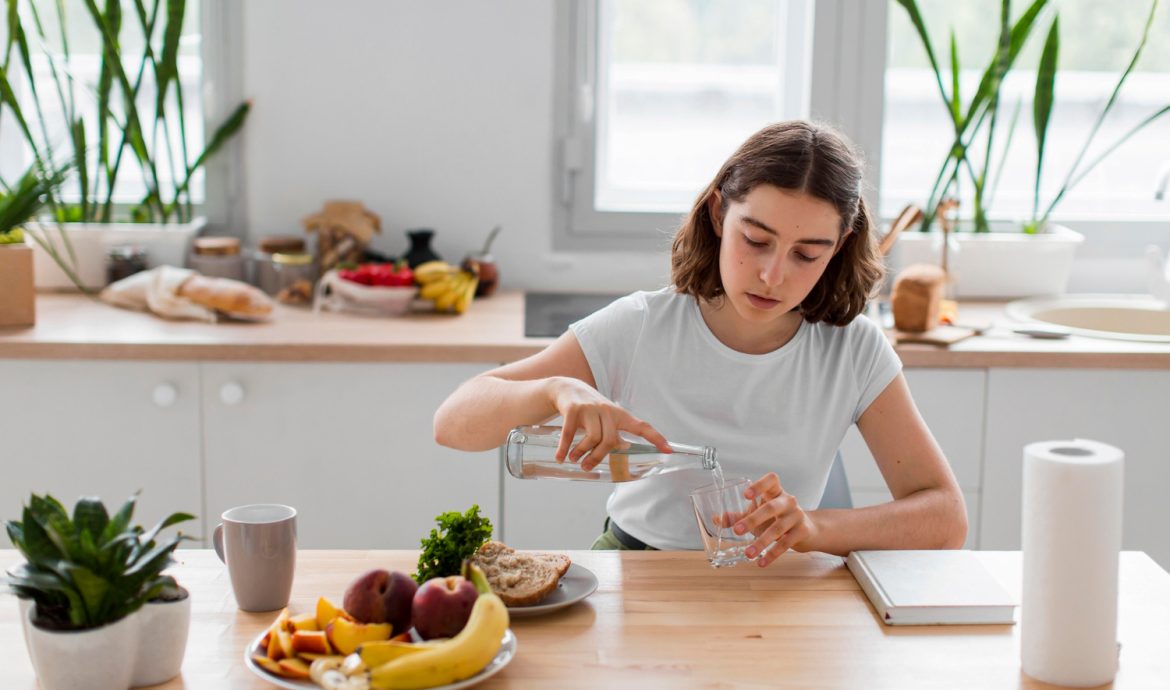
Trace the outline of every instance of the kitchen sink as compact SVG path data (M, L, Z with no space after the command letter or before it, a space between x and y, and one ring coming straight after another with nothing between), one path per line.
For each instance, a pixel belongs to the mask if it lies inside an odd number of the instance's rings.
M1038 322L1064 327L1072 334L1090 337L1147 342L1170 342L1170 305L1147 295L1071 294L1061 296L1020 300L1009 303L1005 309L1009 317L1023 322Z
M532 292L525 294L525 322L524 331L526 337L558 337L565 332L570 324L606 306L623 295L607 293L572 293Z

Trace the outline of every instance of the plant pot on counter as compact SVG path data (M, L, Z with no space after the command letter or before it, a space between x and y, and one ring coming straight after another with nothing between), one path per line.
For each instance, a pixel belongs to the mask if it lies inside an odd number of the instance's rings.
M77 631L57 631L41 628L34 623L35 607L31 599L17 598L28 652L42 690L124 690L164 683L179 675L186 649L191 613L191 598L185 589L182 598L171 601L156 600L147 603L137 611L112 624L89 630Z
M1046 233L1029 235L1021 232L998 231L978 234L965 231L951 232L952 243L948 261L956 297L973 298L1016 298L1063 294L1066 290L1077 247L1085 240L1082 235L1063 226L1055 225ZM941 264L942 232L924 233L908 231L901 233L891 252L894 266L899 270L914 263Z
M35 621L36 606L28 608L25 631L28 650L41 690L125 690L130 687L134 676L141 621L138 611L108 625L84 631L57 631L40 628Z
M34 262L32 249L26 245L0 245L0 327L27 327L35 325Z
M110 247L121 245L136 245L145 249L148 269L162 265L184 266L189 248L194 238L207 224L206 219L201 217L184 224L129 223L29 223L26 228L51 244L62 256L69 257L60 236L63 231L70 240L76 260L76 272L80 280L87 288L100 289L106 285L106 257ZM35 284L38 290L68 290L76 287L47 252L39 246L34 246Z

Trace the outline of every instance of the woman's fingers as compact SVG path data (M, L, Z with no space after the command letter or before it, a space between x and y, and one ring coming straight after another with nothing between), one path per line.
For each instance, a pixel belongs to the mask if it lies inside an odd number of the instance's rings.
M781 525L775 525L767 531L763 538L758 540L745 551L745 555L750 552L749 558L754 558L757 553L761 554L756 563L761 567L766 567L795 545L807 538L809 531L807 523L802 514L796 514L794 523L788 526L786 530Z
M580 414L575 410L566 413L562 427L562 434L554 456L557 462L564 462L572 445L575 433L579 425Z
M782 493L780 495L760 503L755 509L750 511L739 522L734 525L733 530L736 534L744 534L748 532L759 533L765 525L778 517L791 511L795 506L795 500L791 495Z
M601 430L601 437L599 441L592 449L581 465L582 469L588 471L597 466L612 450L616 449L620 440L617 435L616 423L610 415L602 414L598 417Z
M652 426L648 423L632 416L629 424L625 426L628 430L653 444L658 450L664 453L672 453L673 451L665 437Z
M595 412L590 412L583 415L582 424L585 432L583 436L569 452L569 460L575 463L581 461L583 457L590 453L601 440L602 432L600 418Z
M779 479L775 472L770 472L754 482L753 481L745 491L744 496L749 500L754 500L761 496L765 500L781 495L784 492Z

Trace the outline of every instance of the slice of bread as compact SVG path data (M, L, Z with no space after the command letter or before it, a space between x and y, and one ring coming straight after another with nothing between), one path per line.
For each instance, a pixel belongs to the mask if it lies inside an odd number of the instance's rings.
M571 560L564 555L519 552L498 541L488 541L469 559L482 569L492 590L508 606L529 606L537 604L555 590L560 578L568 570Z

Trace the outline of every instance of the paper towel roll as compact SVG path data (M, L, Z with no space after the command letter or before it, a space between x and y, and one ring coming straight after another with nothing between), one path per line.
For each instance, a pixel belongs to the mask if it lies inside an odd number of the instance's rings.
M1121 547L1124 452L1107 444L1079 439L1028 444L1024 449L1022 545L1023 553L1023 584L1020 620L1022 671L1037 680L1066 686L1089 687L1113 681L1118 666L1117 621L1119 552Z

